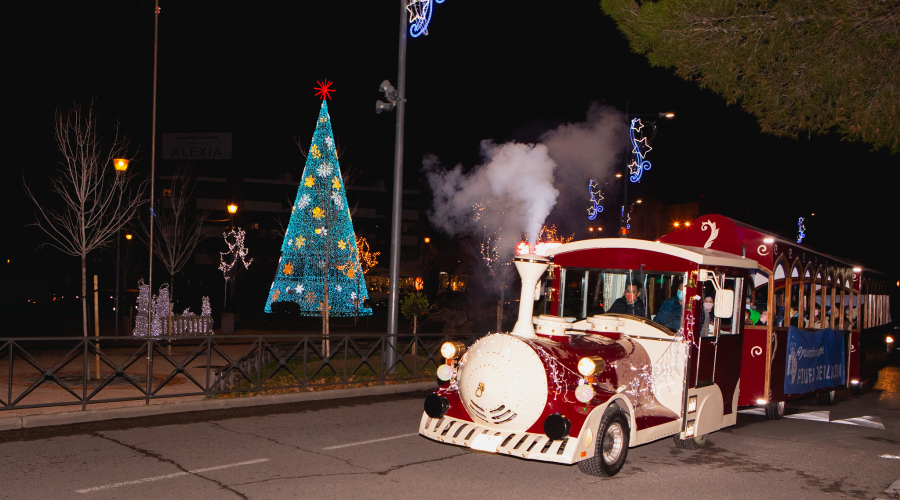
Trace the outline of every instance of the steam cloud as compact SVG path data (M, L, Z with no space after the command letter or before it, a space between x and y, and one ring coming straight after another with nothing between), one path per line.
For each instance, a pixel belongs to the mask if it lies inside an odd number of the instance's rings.
M450 234L479 234L484 228L500 237L502 254L510 253L524 231L529 234L529 242L533 244L542 225L552 213L564 234L573 223L584 224L588 204L587 179L607 176L619 152L624 150L626 125L623 115L614 109L591 103L585 122L564 124L541 135L538 144L510 142L499 145L489 140L481 141L481 151L484 162L465 174L461 164L450 170L445 169L434 155L425 156L423 170L434 195L434 204L428 215L434 227Z

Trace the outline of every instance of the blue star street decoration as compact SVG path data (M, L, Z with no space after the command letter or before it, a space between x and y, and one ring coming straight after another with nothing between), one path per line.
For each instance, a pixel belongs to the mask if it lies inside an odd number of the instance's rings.
M639 118L635 118L631 120L630 135L630 140L633 147L632 151L633 159L628 165L629 171L629 180L632 182L640 182L643 172L651 169L651 163L645 159L646 155L653 149L649 146L648 138L643 136L642 129L644 126ZM636 132L640 138L636 138Z
M589 189L591 205L588 209L588 220L595 220L598 214L603 211L603 206L598 203L604 199L602 195L599 185L595 180L591 179L589 182Z
M442 3L446 0L408 0L407 9L409 12L410 36L417 37L423 34L428 36L428 27L431 20L434 3Z

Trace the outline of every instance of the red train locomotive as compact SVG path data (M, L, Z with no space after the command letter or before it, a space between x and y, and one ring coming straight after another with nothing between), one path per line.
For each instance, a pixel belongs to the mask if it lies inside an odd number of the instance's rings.
M548 250L547 257L528 255L516 257L515 264L523 281L518 320L512 332L487 335L466 350L462 346L446 343L441 351L449 362L438 374L449 381L427 399L419 433L434 440L480 450L557 463L578 463L584 473L610 477L622 469L629 447L674 435L680 447L693 448L703 445L708 434L736 422L742 331L737 317L742 303L734 293L758 266L756 261L713 250L629 239L600 239L570 243ZM674 330L650 319L654 310L639 297L654 282L683 290L686 304ZM711 313L721 319L721 337L700 321L700 289L708 284L718 291ZM536 297L540 306L551 308L550 313L532 317Z

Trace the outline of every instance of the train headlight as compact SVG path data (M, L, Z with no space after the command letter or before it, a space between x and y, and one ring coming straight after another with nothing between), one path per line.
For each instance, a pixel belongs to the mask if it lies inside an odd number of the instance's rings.
M447 359L455 359L461 356L465 352L466 348L464 344L460 342L445 342L441 347L440 351L442 356Z
M584 377L588 377L596 373L600 373L604 371L606 366L605 362L602 358L596 357L584 357L579 360L577 367L579 373Z

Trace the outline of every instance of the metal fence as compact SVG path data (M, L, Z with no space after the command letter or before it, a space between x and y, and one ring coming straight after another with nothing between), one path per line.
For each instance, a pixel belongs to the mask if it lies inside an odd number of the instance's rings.
M375 335L357 334L332 334L325 340L321 335L207 336L168 338L105 337L57 338L0 338L0 388L5 376L6 390L0 396L0 411L55 406L80 405L83 411L93 404L159 399L192 397L215 398L311 391L352 386L398 383L434 378L437 367L444 361L439 352L442 343L449 340L472 343L478 335L464 334Z

